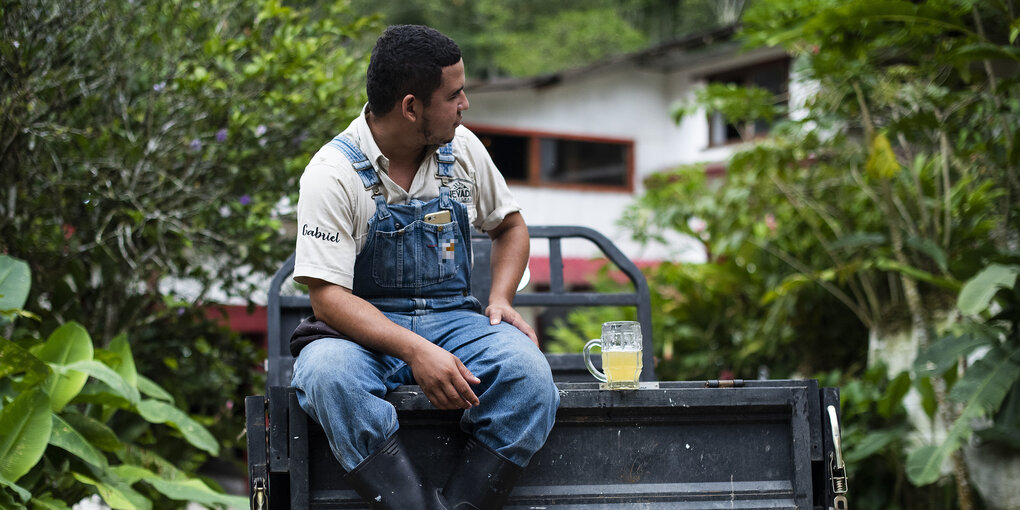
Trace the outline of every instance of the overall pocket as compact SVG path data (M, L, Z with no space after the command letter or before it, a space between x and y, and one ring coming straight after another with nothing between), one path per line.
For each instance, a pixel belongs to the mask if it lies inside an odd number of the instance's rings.
M378 286L388 288L415 288L431 285L451 279L456 275L458 268L456 257L457 251L464 249L459 235L456 221L439 225L429 224L419 220L405 227L395 231L376 231L373 252L372 276Z

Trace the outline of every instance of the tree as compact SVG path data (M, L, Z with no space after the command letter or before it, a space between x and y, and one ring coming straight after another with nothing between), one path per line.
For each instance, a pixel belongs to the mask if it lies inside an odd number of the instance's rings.
M932 0L924 2L873 0L830 1L826 0L762 1L754 3L744 16L742 34L751 45L784 46L796 59L795 74L814 91L769 138L744 146L730 161L725 183L716 189L701 187L690 193L676 185L648 192L650 196L672 193L671 200L641 200L627 220L646 238L665 228L692 233L689 223L694 216L705 222L712 253L763 272L771 290L761 302L773 308L812 300L817 289L825 289L870 330L873 344L905 332L940 370L915 369L908 375L925 399L925 407L951 425L948 441L916 450L907 462L907 475L920 486L938 479L943 458L951 458L961 508L973 508L965 462L955 449L970 436L972 419L988 416L1007 428L1016 422L998 411L1015 408L1020 367L1014 363L1015 326L977 339L944 324L958 320L964 282L997 263L1014 268L1018 244L1020 181L1017 127L1020 123L1020 52L1016 45L1019 22L1011 1ZM698 99L701 110L722 111L733 121L751 120L769 108L769 95L710 89ZM993 347L992 356L969 367L961 361L962 379L942 378L960 355L972 352L975 343Z
M293 8L273 0L222 0L175 2L21 0L0 5L0 207L0 251L27 261L33 278L27 307L40 318L3 331L15 343L29 349L63 324L79 323L99 350L126 332L133 338L135 363L169 391L176 402L215 432L224 448L235 445L244 420L230 406L258 386L258 349L210 319L206 306L226 297L252 298L261 282L254 275L269 273L293 250L293 233L285 229L297 192L299 174L311 154L355 116L365 102L363 82L368 49L380 28L373 17L356 16L343 1ZM209 458L208 451L166 441L168 428L137 428L139 442L175 465L191 470Z
M376 10L388 24L412 23L432 26L456 40L463 51L468 78L493 78L503 76L532 76L581 66L606 57L645 48L649 45L700 32L728 23L723 17L724 11L739 13L745 2L741 0L599 0L551 2L538 0L491 0L440 2L393 0L354 0L352 5L359 11Z

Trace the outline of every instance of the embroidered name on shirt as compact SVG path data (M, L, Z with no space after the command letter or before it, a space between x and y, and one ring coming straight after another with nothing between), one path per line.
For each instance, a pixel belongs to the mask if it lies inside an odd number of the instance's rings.
M340 243L340 233L323 232L317 227L313 230L309 229L308 225L304 224L302 227L302 235L325 241L336 243Z

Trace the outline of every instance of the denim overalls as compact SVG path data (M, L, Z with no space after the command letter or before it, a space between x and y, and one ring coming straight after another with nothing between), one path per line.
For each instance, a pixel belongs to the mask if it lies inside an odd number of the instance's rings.
M457 356L482 383L472 387L481 404L463 412L461 428L513 463L523 467L544 443L553 425L559 398L546 358L523 332L505 322L492 326L470 293L470 225L466 207L452 198L447 183L452 177L455 160L450 143L437 150L437 178L441 181L439 197L425 202L412 198L407 204L386 204L379 177L371 163L351 141L340 135L329 144L345 153L376 202L376 212L369 222L368 239L355 260L353 293L371 302L396 324L411 330ZM398 428L396 410L382 397L401 384L415 384L410 368L400 359L367 349L348 339L323 337L305 346L295 362L293 381L301 407L323 427L333 451L343 468L349 472L382 445ZM424 222L425 214L450 210L450 223L434 224Z

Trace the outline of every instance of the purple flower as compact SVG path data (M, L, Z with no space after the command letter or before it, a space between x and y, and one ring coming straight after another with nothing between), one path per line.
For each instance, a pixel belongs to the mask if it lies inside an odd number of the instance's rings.
M251 198L248 194L244 194L239 198L239 202L242 206L246 206L250 204L251 202Z
M166 85L166 81L163 81L158 83L153 86L153 90L157 92L160 92L165 89Z
M228 136L228 132L226 128L221 128L223 129L218 130L215 136L216 140L221 143L227 140Z
M201 151L203 145L200 139L195 138L190 142L189 147L192 152L197 152Z
M262 137L267 131L267 127L261 124L256 127L255 132L255 136L258 137Z

